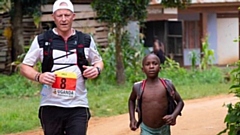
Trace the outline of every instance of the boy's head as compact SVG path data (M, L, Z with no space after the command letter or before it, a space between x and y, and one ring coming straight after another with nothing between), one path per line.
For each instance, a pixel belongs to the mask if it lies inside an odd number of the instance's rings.
M151 53L147 55L143 58L142 63L142 70L147 76L148 77L157 77L160 70L161 69L160 64L160 60L157 55L153 54L155 53Z

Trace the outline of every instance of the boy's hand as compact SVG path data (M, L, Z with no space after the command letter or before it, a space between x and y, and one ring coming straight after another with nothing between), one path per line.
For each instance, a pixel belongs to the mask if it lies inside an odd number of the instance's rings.
M175 117L172 115L167 115L163 117L163 120L167 123L165 124L171 125L175 125L176 123L176 117Z
M137 125L137 121L135 120L131 121L130 122L130 128L133 132L134 131L138 128Z

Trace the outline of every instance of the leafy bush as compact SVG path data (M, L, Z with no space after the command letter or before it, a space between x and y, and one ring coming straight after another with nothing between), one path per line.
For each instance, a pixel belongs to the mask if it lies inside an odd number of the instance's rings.
M228 108L228 112L226 116L224 121L226 124L226 128L217 135L220 135L227 132L228 134L229 135L240 135L240 102L238 102L234 104L230 103L226 105L224 105ZM234 93L236 97L240 98L240 61L239 61L234 64L235 68L230 72L233 85L230 87L230 93Z
M122 40L123 41L122 44L124 52L123 53L124 59L125 75L126 73L127 82L131 82L132 83L140 80L144 77L141 69L142 65L142 60L145 54L144 49L143 43L140 42L135 40L135 43L132 45L130 45L130 35L127 31L126 33L124 33ZM137 37L136 39L138 39Z
M121 45L123 50L124 61L123 59L125 69L124 73L126 77L126 81L132 83L138 80L139 80L143 79L144 75L143 73L142 75L141 67L142 59L145 55L144 48L143 44L138 41L136 41L132 46L130 43L130 36L128 32L125 32L123 35ZM113 35L109 35L109 44L107 48L100 52L103 60L104 62L104 69L102 72L101 76L96 80L91 80L90 82L95 84L104 83L106 82L106 80L111 84L115 85L116 83L116 69L115 50L115 45Z

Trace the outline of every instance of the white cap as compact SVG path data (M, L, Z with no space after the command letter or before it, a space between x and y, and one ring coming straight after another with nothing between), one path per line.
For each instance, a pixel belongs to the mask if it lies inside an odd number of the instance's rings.
M53 13L58 10L61 9L67 9L73 12L74 12L74 8L72 2L69 0L56 0L53 6ZM62 5L60 4L65 3L67 4L65 5L66 4Z

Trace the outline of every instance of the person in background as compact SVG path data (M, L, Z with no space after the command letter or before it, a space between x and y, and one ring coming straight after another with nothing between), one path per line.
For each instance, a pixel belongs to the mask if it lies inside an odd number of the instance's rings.
M161 42L156 38L154 39L153 48L153 53L156 54L159 58L161 62L161 64L164 64L166 60L164 48L164 44Z
M72 24L75 17L74 8L70 0L56 0L53 5L53 11L52 16L56 27L50 30L52 48L52 52L47 54L52 56L52 61L48 60L49 64L42 66L42 69L52 63L51 71L43 72L42 73L34 69L34 66L38 61L43 62L45 54L50 52L44 52L43 47L39 46L43 43L43 45L47 46L49 42L45 42L43 34L37 35L32 43L30 48L20 66L20 73L27 78L42 84L40 108L39 109L39 118L43 129L44 135L86 135L89 120L91 115L90 114L86 88L85 83L86 79L93 79L98 77L104 66L101 56L100 56L93 38L89 34L89 47L84 47L85 56L89 64L80 67L84 69L83 73L78 66L78 57L77 46L82 46L82 44L78 44L79 38L82 39L87 35L83 33L78 37L79 31L72 28Z

